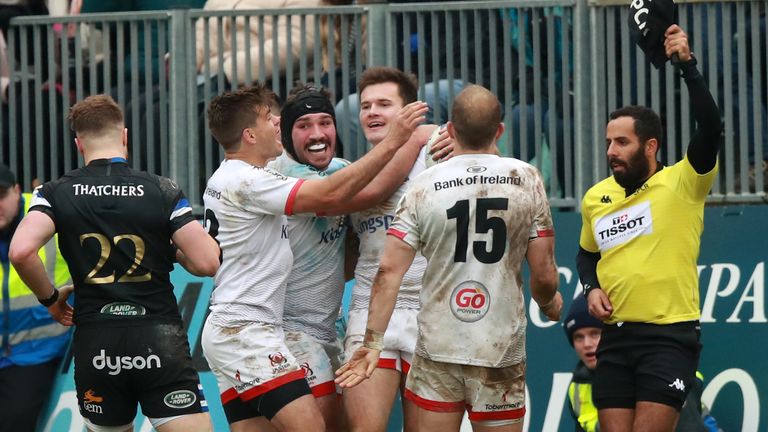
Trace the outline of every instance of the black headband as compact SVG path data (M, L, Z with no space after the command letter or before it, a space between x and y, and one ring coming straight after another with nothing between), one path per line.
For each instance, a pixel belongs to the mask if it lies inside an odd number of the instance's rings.
M334 122L334 126L336 125L335 112L334 107L329 99L322 93L316 90L307 90L299 94L296 98L285 103L282 108L280 124L281 132L281 138L283 146L294 159L298 161L292 140L292 129L295 122L301 117L308 114L321 113L326 113L332 116Z

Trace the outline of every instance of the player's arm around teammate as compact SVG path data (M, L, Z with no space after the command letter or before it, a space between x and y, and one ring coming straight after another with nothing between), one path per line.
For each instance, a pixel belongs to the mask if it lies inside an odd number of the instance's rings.
M334 207L326 213L330 215L348 214L374 207L389 198L404 182L418 156L432 133L438 127L435 125L419 125L403 146L398 149L392 159L368 185L348 200ZM447 145L451 142L444 138L443 142ZM396 123L395 127L400 127Z

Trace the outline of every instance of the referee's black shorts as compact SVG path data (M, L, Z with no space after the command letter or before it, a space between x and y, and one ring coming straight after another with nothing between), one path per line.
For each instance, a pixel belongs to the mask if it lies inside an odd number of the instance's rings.
M597 352L597 364L593 389L593 400L597 408L635 408L636 402L641 401L655 402L671 406L680 411L688 392L694 386L701 347L700 341L700 325L698 321L691 321L664 325L641 323L628 323L607 325L603 331Z

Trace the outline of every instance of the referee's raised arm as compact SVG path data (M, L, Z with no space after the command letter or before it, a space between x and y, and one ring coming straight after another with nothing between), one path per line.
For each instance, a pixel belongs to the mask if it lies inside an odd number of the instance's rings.
M671 56L676 52L680 60L679 67L680 71L689 91L689 101L692 115L696 123L696 130L687 148L687 157L696 171L701 174L707 173L715 167L720 142L719 138L723 129L719 109L705 82L704 78L697 67L697 59L691 50L686 33L677 25L672 25L666 30L665 48L667 56Z

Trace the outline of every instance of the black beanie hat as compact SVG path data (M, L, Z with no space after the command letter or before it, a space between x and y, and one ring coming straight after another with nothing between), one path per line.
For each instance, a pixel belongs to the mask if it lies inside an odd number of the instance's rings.
M603 328L603 322L589 314L588 310L587 301L583 295L578 295L573 301L563 322L563 327L569 341L573 346L573 333L580 328L590 327Z
M318 89L312 87L300 91L295 97L287 101L282 107L280 123L282 144L286 151L291 155L293 159L299 162L292 140L292 128L297 119L307 114L322 113L331 114L336 128L336 119L334 106L325 94Z

